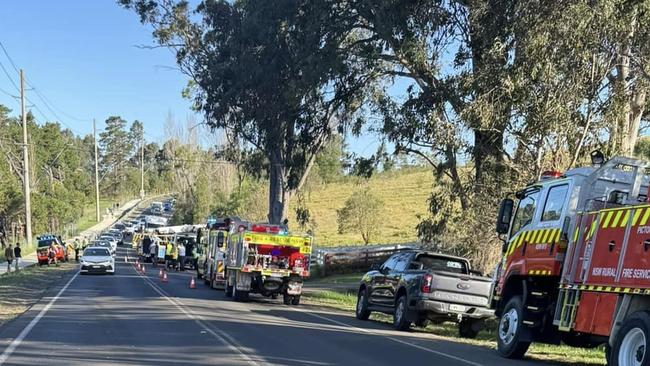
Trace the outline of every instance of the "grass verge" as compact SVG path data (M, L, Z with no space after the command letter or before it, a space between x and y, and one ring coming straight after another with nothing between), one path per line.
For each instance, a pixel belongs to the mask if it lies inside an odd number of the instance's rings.
M606 365L603 347L592 349L577 348L560 345L532 344L526 356L531 359L550 362L554 364L589 365ZM431 323L425 328L411 328L415 332L424 332L434 334L436 337L450 341L474 345L487 348L496 349L496 322L489 322L485 329L479 333L476 339L459 338L456 324L450 322L437 325ZM302 296L302 302L306 304L329 308L335 310L354 311L356 304L356 295L331 291L319 291L317 292L305 292ZM370 320L385 323L392 323L392 316L379 313L372 313Z
M58 284L65 277L77 269L76 263L63 263L57 266L46 267L32 266L17 272L13 272L0 276L0 326L13 319L23 313L41 298L45 292Z

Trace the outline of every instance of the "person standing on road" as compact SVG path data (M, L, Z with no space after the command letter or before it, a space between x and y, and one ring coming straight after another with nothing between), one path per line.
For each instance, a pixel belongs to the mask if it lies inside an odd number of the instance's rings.
M14 256L14 252L12 247L11 244L9 244L4 253L5 254L5 258L7 262L7 273L11 272L11 267L13 262Z
M172 245L172 265L177 272L179 268L178 265L178 259L179 255L178 248L177 244L173 244L175 245Z
M14 251L15 269L17 272L20 268L19 267L19 262L20 262L22 258L20 244L17 242L15 245Z
M76 238L74 242L75 262L79 262L79 253L80 245L79 238Z
M185 264L186 248L183 243L184 242L180 242L178 245L178 257L180 269L180 271L184 271L185 269Z
M158 257L157 259L158 254L158 250L157 245L155 240L151 240L151 242L149 246L149 250L150 256L152 259L152 265L154 268L158 266L157 265Z
M165 254L165 258L166 270L169 270L172 265L172 251L173 247L171 243L169 242L167 242L165 246L166 248Z

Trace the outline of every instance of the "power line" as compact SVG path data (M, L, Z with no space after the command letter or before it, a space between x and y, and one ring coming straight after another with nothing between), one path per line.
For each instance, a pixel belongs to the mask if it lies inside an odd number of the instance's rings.
M2 62L0 62L0 67L9 80L16 90L16 91L20 92L20 89L7 70Z

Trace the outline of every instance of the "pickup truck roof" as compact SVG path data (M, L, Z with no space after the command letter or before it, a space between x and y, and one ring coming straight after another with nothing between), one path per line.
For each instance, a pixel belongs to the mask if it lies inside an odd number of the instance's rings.
M440 257L454 260L463 261L469 263L469 261L465 258L446 254L435 252L426 251L420 250L408 250L403 252L412 252L419 256L420 255L426 255Z

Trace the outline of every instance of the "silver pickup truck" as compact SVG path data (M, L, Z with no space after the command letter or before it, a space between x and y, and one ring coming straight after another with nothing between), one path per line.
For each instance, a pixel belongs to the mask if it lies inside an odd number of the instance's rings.
M425 326L428 321L439 323L446 321L458 322L460 336L474 339L482 327L484 320L494 316L493 311L488 308L488 298L491 291L491 279L471 271L470 262L463 258L423 251L403 251L395 254L380 266L374 268L363 276L359 287L356 314L358 319L367 320L372 311L393 314L393 326L399 330L407 330L413 322L416 326Z

